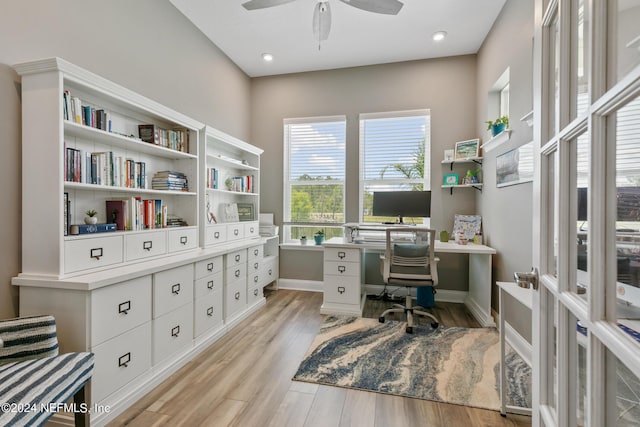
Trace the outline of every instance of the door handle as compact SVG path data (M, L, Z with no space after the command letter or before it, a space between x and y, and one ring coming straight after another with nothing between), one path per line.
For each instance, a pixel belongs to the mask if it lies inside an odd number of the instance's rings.
M534 290L537 290L539 286L539 277L537 268L533 267L531 272L527 273L521 272L514 272L514 278L519 287L526 288L533 287Z

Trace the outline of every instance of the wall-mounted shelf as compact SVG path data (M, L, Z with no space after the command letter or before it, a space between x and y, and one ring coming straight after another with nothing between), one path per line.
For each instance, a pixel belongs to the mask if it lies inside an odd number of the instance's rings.
M481 165L482 165L482 161L483 157L473 157L469 158L460 159L452 160L442 160L441 163L450 165L450 169L453 170L453 165L456 164L471 163L475 163Z
M474 188L482 192L483 183L477 183L475 184L471 184L451 185L442 185L441 188L449 188L450 190L450 194L454 193L453 192L453 188Z
M485 153L490 151L509 140L510 138L511 130L509 129L504 130L504 131L492 138L480 147Z

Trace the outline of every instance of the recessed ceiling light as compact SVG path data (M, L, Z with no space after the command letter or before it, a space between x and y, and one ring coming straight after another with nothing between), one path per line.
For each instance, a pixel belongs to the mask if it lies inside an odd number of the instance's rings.
M447 35L447 32L445 31L438 31L434 33L433 32L432 39L435 41L440 41L444 39Z
M263 60L267 62L271 62L274 58L272 54L268 53L263 53L262 56Z

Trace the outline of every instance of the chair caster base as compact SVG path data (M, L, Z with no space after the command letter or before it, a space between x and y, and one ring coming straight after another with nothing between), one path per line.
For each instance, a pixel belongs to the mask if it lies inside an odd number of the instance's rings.
M502 413L500 414L502 418L503 417L506 418L507 417L506 413Z
M409 326L407 326L406 329L406 333L412 334L413 332L413 327Z
M439 327L439 323L437 322L433 322L432 321L431 326L433 329L437 329Z
M385 318L384 316L380 316L378 320L379 320L379 323L385 323Z

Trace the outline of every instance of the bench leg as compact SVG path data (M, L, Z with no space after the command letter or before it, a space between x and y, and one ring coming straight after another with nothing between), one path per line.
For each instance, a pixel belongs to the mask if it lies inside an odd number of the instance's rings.
M84 412L76 411L74 415L75 427L89 427L90 423L90 415L89 411ZM73 397L76 408L81 408L82 404L86 403L85 393L85 389L87 384L85 383L74 395Z

